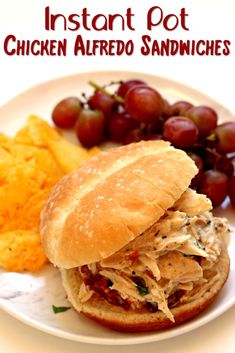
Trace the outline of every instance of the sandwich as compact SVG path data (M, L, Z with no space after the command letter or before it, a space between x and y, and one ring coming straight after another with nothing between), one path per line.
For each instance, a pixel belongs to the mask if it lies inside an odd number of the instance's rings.
M197 171L195 164L184 151L176 149L164 141L142 141L99 153L83 165L61 179L53 189L41 213L41 236L43 247L50 261L60 269L64 288L73 307L80 313L110 328L122 331L136 332L166 329L182 323L198 315L214 301L226 281L229 271L229 258L227 250L227 241L228 227L226 219L213 217L211 201L204 195L195 193L189 186Z

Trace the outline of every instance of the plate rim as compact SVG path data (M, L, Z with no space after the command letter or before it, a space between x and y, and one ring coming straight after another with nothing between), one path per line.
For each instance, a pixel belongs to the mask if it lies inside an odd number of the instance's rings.
M29 94L33 91L49 84L53 84L57 81L59 81L73 78L77 76L84 76L92 74L106 74L125 75L133 75L133 79L139 76L144 76L147 78L154 78L154 80L158 79L169 83L177 86L181 86L182 88L187 89L196 94L203 96L205 100L210 100L213 104L217 105L222 109L228 112L229 114L234 115L233 111L228 108L223 104L219 101L203 91L193 87L186 83L181 83L180 81L159 75L153 75L147 72L141 71L119 70L96 70L92 70L77 72L67 75L63 75L56 77L50 78L50 79L38 82L34 85L31 85L26 89L16 94L11 98L8 99L0 105L0 110L5 108L12 103L13 100L20 99L25 95Z
M134 337L109 338L99 337L94 337L84 336L74 333L70 333L39 323L32 319L28 319L26 315L19 315L15 313L7 307L2 304L0 299L0 307L3 311L7 313L12 317L16 319L20 322L40 331L58 337L72 341L77 342L90 344L95 345L118 346L130 345L143 344L149 343L158 342L180 336L184 334L188 333L199 328L203 326L222 315L230 308L235 304L235 295L222 308L216 308L210 313L205 316L197 317L187 322L180 325L167 330L155 331L149 332L149 336L144 336L144 332L139 338L136 333Z

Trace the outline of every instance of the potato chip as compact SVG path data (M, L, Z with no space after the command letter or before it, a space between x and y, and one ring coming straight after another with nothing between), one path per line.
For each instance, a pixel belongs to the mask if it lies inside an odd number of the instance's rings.
M8 173L8 170L11 168L13 160L12 156L0 146L0 186L4 185L5 183L6 178Z
M33 155L29 161L28 159L28 164L34 165L36 169L44 173L46 176L43 187L48 188L46 187L53 186L64 174L57 162L54 158L49 150L44 148L38 148L36 146Z
M32 195L37 193L40 189L37 183L33 181L26 178L22 178L22 180L19 180L15 183L7 184L7 183L0 188L0 233L7 230L13 230L15 226L20 215L20 212L23 206Z
M5 150L7 152L13 157L18 157L26 160L30 158L33 155L35 147L27 146L26 146L23 144L15 143L14 139L12 138L8 138L4 140L2 139L0 139L0 144L1 148Z
M40 220L40 213L43 206L48 196L51 189L52 188L46 188L48 189L43 189L38 192L30 197L29 199L22 208L19 213L19 219L17 225L18 228L28 230L37 231L39 230Z
M42 248L40 241L40 237L38 232L29 231L25 230L16 230L11 232L7 232L0 234L0 266L4 267L7 271L16 271L18 272L27 270L34 272L39 270L47 260Z
M11 138L2 133L0 133L0 146L2 146L10 141L8 140L11 140Z
M42 250L39 237L40 212L46 200L51 189L62 176L77 167L100 150L95 147L89 151L79 146L68 142L57 130L41 119L35 116L29 116L26 126L21 129L13 139L0 133L0 245L0 265L11 271L21 271L25 270L36 271L44 264L46 258Z
M90 158L89 153L84 149L71 143L64 139L61 139L57 140L48 140L48 146L51 152L58 163L65 174L80 166L80 165L86 161Z
M29 116L27 124L27 129L24 128L16 135L15 140L19 142L27 141L25 142L33 141L34 146L46 147L50 150L53 156L64 173L67 173L78 167L79 165L83 163L91 156L99 151L98 147L92 148L89 152L82 147L73 144L66 140L57 130L41 119L36 116Z
M0 163L7 161L11 161L12 159L12 157L10 153L4 149L1 145L1 142L0 144Z
M33 182L35 183L37 187L41 188L43 185L47 177L46 173L41 170L35 165L35 161L31 160L26 163L21 161L22 160L18 160L19 163L15 163L17 162L17 159L8 172L7 177L7 183L12 185L15 188L17 188L18 183L21 183L21 181L26 181ZM29 185L27 188L29 189Z
M16 134L14 138L14 140L16 143L20 143L33 146L34 145L36 145L30 135L29 132L28 126L25 126L19 130Z
M31 140L30 144L31 144L38 147L47 147L47 140L50 139L56 139L60 138L60 134L56 129L52 127L45 121L36 116L33 115L28 117L26 127L25 127L17 133L15 137L15 141L18 142L24 143L24 140L27 144Z

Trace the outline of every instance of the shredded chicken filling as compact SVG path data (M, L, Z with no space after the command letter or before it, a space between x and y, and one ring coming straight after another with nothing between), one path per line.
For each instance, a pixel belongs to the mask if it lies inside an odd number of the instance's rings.
M220 255L222 246L221 240L227 231L227 223L225 219L214 217L210 211L211 205L207 198L189 189L182 196L182 202L178 201L174 208L168 210L162 218L149 229L126 246L105 260L88 265L84 272L84 266L79 269L80 275L85 279L79 293L79 299L83 303L90 299L95 292L100 293L113 303L137 310L145 308L151 311L161 310L170 320L175 321L170 309L178 304L193 301L203 295L219 277L216 268L216 264ZM98 279L97 286L91 284L87 278L93 275L93 283ZM192 202L196 203L196 209L192 208ZM116 293L115 300L111 297ZM202 214L197 214L199 209Z

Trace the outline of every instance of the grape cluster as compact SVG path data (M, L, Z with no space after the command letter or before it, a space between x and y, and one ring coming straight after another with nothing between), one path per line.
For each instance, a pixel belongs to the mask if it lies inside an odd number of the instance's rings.
M218 124L218 115L214 109L204 105L196 106L186 101L180 101L170 104L161 94L141 80L135 79L131 80L112 83L103 87L99 86L95 83L90 83L94 90L93 94L88 98L83 94L81 100L77 97L68 97L58 103L54 108L52 114L52 119L56 126L65 129L74 128L77 138L84 147L89 148L106 141L112 141L124 144L146 140L167 140L175 147L185 150L194 161L198 168L198 173L191 182L191 186L200 192L205 194L211 199L214 206L220 205L229 194L232 206L235 206L235 122L229 122ZM109 93L112 85L116 85L116 93Z

